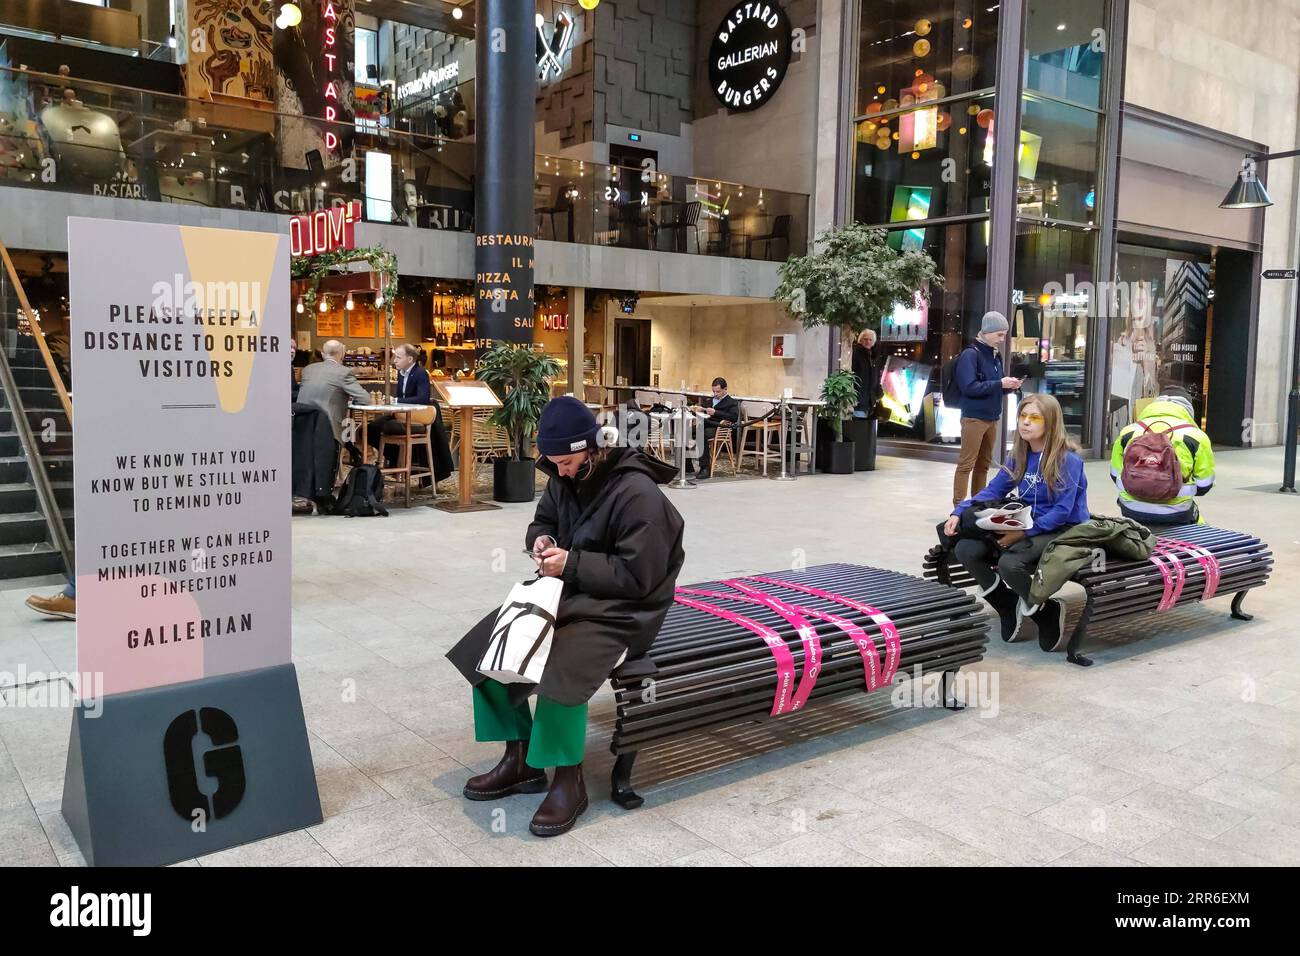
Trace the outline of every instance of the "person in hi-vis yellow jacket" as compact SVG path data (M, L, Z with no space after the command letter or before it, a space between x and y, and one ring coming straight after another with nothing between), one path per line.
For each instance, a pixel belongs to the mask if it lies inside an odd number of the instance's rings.
M1215 459L1210 439L1196 424L1193 406L1185 395L1165 393L1153 400L1143 411L1136 422L1130 424L1123 429L1113 445L1110 474L1119 491L1118 501L1123 515L1146 525L1182 525L1202 522L1196 498L1209 492L1215 482ZM1130 442L1145 432L1143 425L1156 431L1169 431L1170 440L1181 467L1183 485L1178 496L1162 501L1148 501L1135 498L1123 485L1124 451Z

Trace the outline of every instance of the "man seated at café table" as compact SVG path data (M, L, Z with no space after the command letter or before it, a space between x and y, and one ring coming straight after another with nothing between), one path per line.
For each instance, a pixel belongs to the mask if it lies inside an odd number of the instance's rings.
M704 436L704 443L701 453L701 463L697 478L706 479L711 476L711 459L712 441L720 428L731 428L738 422L740 411L739 403L727 393L727 383L724 377L716 377L712 383L713 396L709 404L692 406L692 410L703 413L706 417L703 424Z
M429 413L411 417L411 434L422 435L426 428L430 428L434 459L433 467L437 481L442 481L452 473L452 460L448 440L439 407L432 400L429 373L419 364L420 349L413 344L403 343L394 349L392 362L399 375L394 400L400 404L429 406ZM402 435L406 433L406 416L386 415L375 417L367 426L367 439L370 446L377 449L383 434ZM386 454L388 468L396 465L398 449L390 444Z
M336 340L329 340L320 347L323 361L306 366L302 369L300 387L296 401L316 405L324 410L330 422L336 442L344 443L343 424L349 417L348 404L352 403L368 405L372 403L370 395L361 385L351 370L342 365L345 349L342 343Z

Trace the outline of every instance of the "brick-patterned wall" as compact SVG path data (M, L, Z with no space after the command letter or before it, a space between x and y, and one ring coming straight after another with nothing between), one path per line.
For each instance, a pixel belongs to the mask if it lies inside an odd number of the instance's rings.
M545 19L548 36L554 25L554 16L557 9L569 14L575 21L571 52L565 60L565 69L562 75L538 86L536 115L545 133L558 133L561 146L566 148L595 140L604 141L603 128L599 127L596 121L598 96L596 91L595 46L593 39L593 14L583 10L575 4L556 4L549 0L538 0L537 9Z
M697 59L696 36L696 3L691 0L605 0L595 9L595 86L597 94L597 129L607 124L679 136L684 125L693 119L692 78Z
M397 86L415 80L425 71L444 66L457 59L461 59L461 82L473 78L472 63L472 54L467 52L473 42L465 38L419 27L394 22L392 26L394 74Z

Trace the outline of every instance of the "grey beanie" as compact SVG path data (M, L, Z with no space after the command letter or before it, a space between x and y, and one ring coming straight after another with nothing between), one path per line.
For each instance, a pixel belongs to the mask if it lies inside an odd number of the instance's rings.
M984 314L979 335L983 335L991 333L1006 331L1010 328L1007 318L1001 313L996 311L989 311Z
M1159 396L1153 401L1171 403L1180 406L1185 412L1188 418L1194 422L1196 421L1196 416L1194 407L1191 401L1183 394L1181 389L1166 391Z

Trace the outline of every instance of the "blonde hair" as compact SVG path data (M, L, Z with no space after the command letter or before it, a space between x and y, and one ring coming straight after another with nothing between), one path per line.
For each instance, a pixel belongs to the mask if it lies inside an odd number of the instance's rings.
M1044 444L1038 471L1053 490L1060 489L1065 456L1072 451L1078 452L1078 448L1065 432L1061 408L1054 396L1043 393L1033 393L1022 400L1019 406L1018 415L1028 408L1035 408L1042 414L1044 422ZM1017 428L1011 454L1002 467L1011 477L1013 484L1017 485L1024 478L1031 449Z

